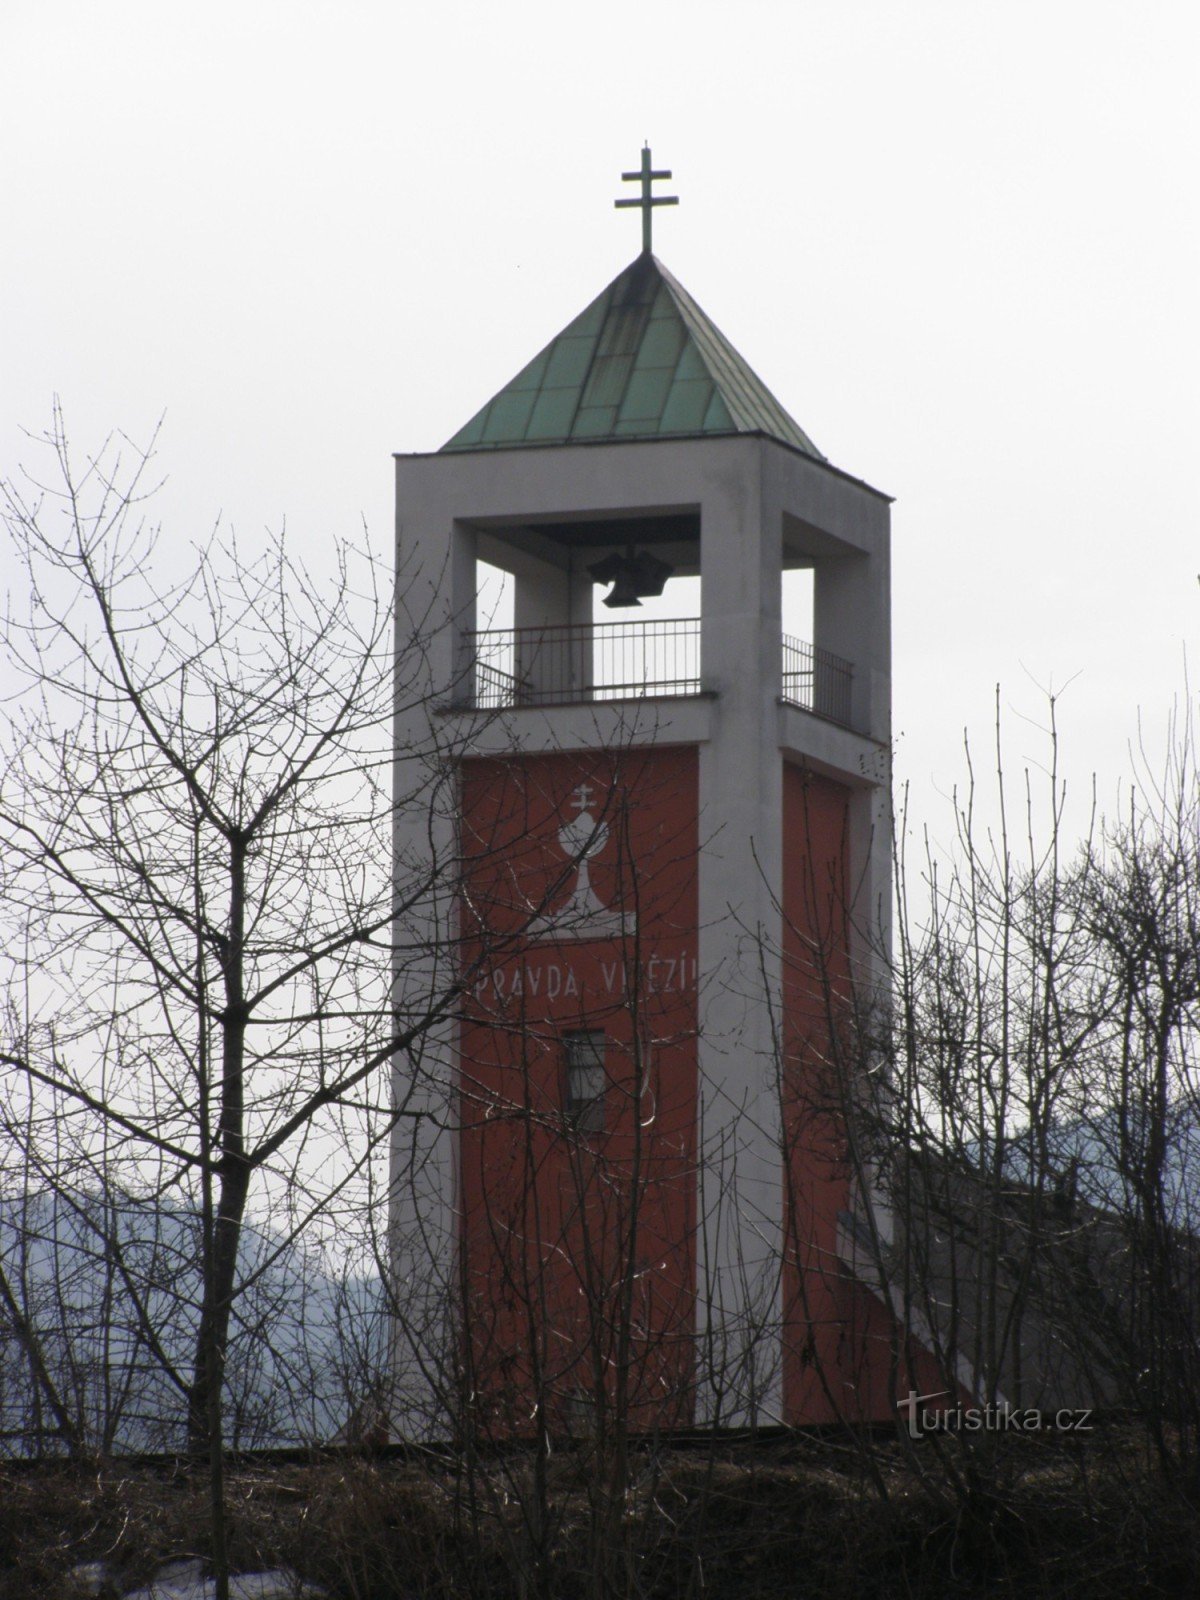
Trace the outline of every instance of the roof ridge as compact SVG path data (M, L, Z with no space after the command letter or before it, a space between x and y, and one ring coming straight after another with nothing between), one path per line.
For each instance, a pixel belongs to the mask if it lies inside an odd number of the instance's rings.
M698 354L709 372L737 425L729 389L729 380L748 382L753 388L764 415L760 418L744 416L746 430L796 435L786 442L797 443L820 461L826 458L714 321L658 258L652 257L654 264L692 334ZM711 334L718 363L705 347L706 340L696 334Z

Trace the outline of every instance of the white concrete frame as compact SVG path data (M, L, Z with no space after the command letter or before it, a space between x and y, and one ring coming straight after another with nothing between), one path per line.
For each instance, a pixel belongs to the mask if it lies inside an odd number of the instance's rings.
M397 634L422 621L428 632L428 679L446 707L447 746L484 754L694 742L700 750L700 1068L703 1159L698 1193L698 1419L736 1425L781 1420L780 1260L784 1204L775 1040L763 984L778 1001L783 760L805 762L851 787L851 879L856 894L853 960L859 982L874 983L890 924L890 614L889 501L871 488L768 438L743 436L397 457L397 556L403 579ZM464 700L480 552L515 571L517 626L585 619L586 582L536 530L541 521L681 513L699 513L703 698L522 708L497 719L448 710ZM419 1309L417 1347L398 1357L398 1424L409 1432L429 1407L427 1364L455 1335L438 1321L439 1285L453 1286L456 1243L454 1136L449 1116L414 1135L407 1122L396 1133L393 1174L393 1271ZM785 566L814 566L814 643L853 663L852 734L781 700L781 573ZM396 851L454 850L452 815L430 819L415 809L396 814ZM426 1048L429 1080L421 1088L432 1111L453 1090L455 1034L450 1026ZM428 708L396 715L397 793L405 792L405 751L427 736ZM424 910L431 951L454 913L449 897L431 894ZM405 1062L396 1068L397 1098L413 1095ZM429 973L409 967L396 984L427 981ZM415 1187L403 1179L415 1154L423 1181Z

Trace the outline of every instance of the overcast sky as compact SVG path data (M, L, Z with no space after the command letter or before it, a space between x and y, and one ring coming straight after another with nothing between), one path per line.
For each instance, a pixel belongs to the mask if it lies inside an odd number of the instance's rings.
M307 550L366 521L381 548L391 540L391 452L435 449L638 253L639 217L611 206L647 138L682 205L656 214L656 251L834 463L894 495L895 718L901 767L923 799L960 776L963 726L986 743L996 682L1014 721L1013 758L1039 758L1040 690L1068 685L1060 706L1073 781L1116 779L1141 708L1154 730L1177 692L1200 612L1195 446L1198 430L1200 8L1192 0L827 3L433 4L8 0L0 7L5 165L4 346L0 359L0 467L8 474L31 455L20 430L42 430L57 392L80 449L116 427L143 438L164 412L162 517L172 540L199 538L220 514L244 536L282 521Z

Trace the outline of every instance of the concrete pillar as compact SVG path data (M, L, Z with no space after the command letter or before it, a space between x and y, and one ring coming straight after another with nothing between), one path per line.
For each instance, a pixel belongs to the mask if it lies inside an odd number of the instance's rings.
M701 508L702 684L717 695L713 738L701 751L700 774L700 1018L699 1329L697 1420L737 1425L782 1421L779 1352L783 1198L774 1021L778 1017L780 918L777 896L782 862L782 770L776 728L781 679L781 523L777 508L764 503L760 472L745 471L708 478Z
M529 692L530 699L544 703L575 701L590 697L593 654L591 623L592 582L585 569L573 561L565 568L526 554L515 554L510 570L514 573L515 672L521 686Z

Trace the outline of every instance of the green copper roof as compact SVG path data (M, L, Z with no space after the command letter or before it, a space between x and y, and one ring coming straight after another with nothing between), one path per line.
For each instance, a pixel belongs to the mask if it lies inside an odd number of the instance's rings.
M441 448L445 452L611 440L764 433L821 460L825 459L720 331L654 256L644 252L529 364Z

